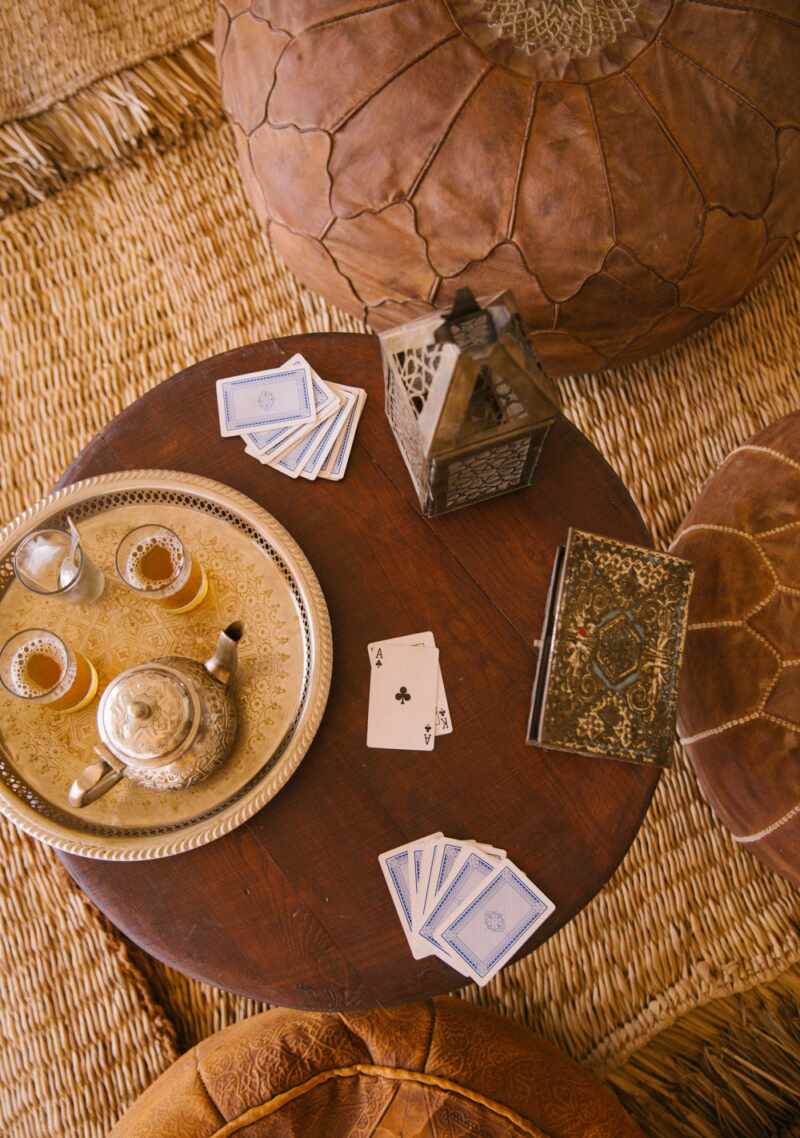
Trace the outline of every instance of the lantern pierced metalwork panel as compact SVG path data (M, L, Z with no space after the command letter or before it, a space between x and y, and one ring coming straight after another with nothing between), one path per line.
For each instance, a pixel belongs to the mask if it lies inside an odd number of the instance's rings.
M561 406L557 391L537 360L510 292L478 302L467 289L459 291L452 311L433 314L382 334L387 417L413 482L424 514L432 517L530 485L550 426Z

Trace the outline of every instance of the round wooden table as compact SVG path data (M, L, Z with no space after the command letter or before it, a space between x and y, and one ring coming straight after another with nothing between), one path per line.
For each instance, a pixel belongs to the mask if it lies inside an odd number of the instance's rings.
M334 334L297 336L238 349L192 366L135 402L94 439L65 475L62 483L116 470L150 467L190 471L227 483L255 499L293 533L317 572L331 613L334 639L333 684L320 732L296 774L270 804L239 830L194 852L155 861L118 863L61 855L68 871L112 922L145 950L183 972L248 996L292 1007L327 1010L393 1004L458 988L465 980L435 958L413 961L377 865L378 853L435 830L499 845L554 901L557 910L525 948L528 952L572 918L609 878L638 830L659 776L654 769L530 748L525 735L535 660L532 643L539 636L553 556L569 525L649 545L644 524L622 483L587 439L562 418L553 427L531 488L435 520L422 519L407 472L384 416L379 348L374 337ZM241 441L219 436L214 383L220 377L279 365L300 350L324 378L366 388L369 396L345 480L341 482L291 480L246 456ZM430 629L435 633L455 729L429 753L368 750L365 745L370 641Z

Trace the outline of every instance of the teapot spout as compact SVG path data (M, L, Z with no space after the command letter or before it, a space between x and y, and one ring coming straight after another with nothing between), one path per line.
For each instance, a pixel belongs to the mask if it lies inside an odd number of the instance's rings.
M224 687L228 686L236 670L238 659L238 644L244 633L243 625L239 622L234 622L220 633L213 655L203 663L208 673Z

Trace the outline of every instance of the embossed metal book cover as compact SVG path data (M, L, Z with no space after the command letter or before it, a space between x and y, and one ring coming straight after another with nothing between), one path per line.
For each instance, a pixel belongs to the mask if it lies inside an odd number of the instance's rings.
M558 551L551 581L531 707L527 741L533 745L647 764L670 766L675 732L677 686L683 650L693 570L688 562L670 555L571 529L566 544Z

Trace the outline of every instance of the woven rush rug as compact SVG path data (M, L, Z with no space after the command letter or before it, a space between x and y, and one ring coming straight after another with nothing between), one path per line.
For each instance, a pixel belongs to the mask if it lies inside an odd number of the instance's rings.
M263 244L241 193L231 138L221 119L208 42L176 39L166 54L161 31L149 58L123 51L113 74L102 63L82 73L88 84L49 100L39 93L36 113L0 125L0 377L0 515L5 521L48 488L87 440L132 399L189 363L239 344L298 331L357 330L357 325L300 286ZM800 1098L800 903L797 892L734 845L706 808L682 754L661 782L640 834L611 882L584 912L528 959L508 969L484 990L466 989L462 995L525 1022L609 1079L653 1136L788 1135ZM179 976L121 941L66 878L54 856L0 821L0 854L4 867L0 913L0 1132L16 1136L99 1135L182 1048L262 1006ZM666 545L704 480L730 449L756 430L800 405L800 244L796 243L776 271L731 316L665 356L612 373L560 381L566 412L596 443L629 486L660 545ZM0 106L22 97L5 91ZM193 11L189 0L171 12Z
M22 118L41 111L106 76L197 39L211 27L215 0L150 0L136 4L123 0L5 0L0 5L0 42L4 45L0 58L0 122Z

